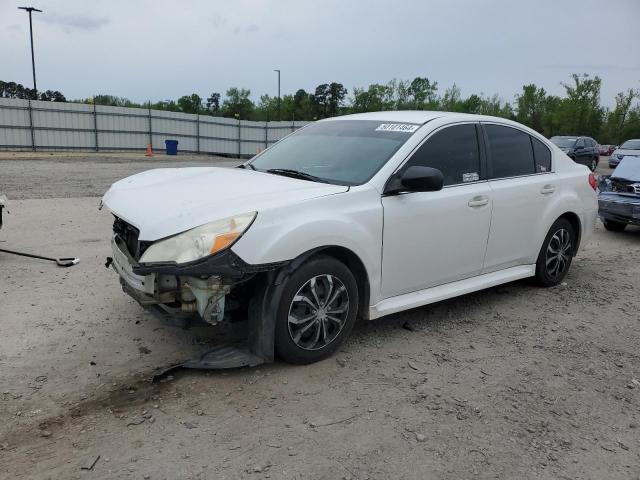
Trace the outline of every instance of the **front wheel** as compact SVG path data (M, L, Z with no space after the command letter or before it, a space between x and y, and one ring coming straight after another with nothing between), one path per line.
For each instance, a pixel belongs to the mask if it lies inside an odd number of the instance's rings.
M620 232L624 231L627 225L626 223L618 222L604 219L603 222L605 229L609 231Z
M535 277L538 284L547 287L558 285L564 279L568 272L573 258L575 239L575 233L573 227L569 221L562 217L554 222L547 235L540 250L536 265L536 272Z
M296 270L287 280L277 312L275 339L276 352L281 359L289 363L300 364L312 363L328 357L336 351L348 336L354 325L358 311L358 288L353 274L344 264L332 257L318 256L309 260Z

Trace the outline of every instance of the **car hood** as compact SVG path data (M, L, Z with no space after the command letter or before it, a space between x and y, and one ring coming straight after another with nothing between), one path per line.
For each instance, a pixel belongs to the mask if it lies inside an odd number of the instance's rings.
M313 198L345 192L349 187L319 183L237 168L194 167L190 168L165 168L151 170L137 174L114 183L104 196L102 202L113 214L138 228L140 240L151 241L174 235L207 223L234 215L250 212L258 212L276 206L301 202Z

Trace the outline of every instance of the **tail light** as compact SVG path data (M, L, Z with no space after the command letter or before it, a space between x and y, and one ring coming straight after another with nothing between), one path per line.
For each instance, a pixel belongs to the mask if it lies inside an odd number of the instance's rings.
M597 184L596 179L594 173L590 173L588 178L588 182L591 187L595 192L597 189Z

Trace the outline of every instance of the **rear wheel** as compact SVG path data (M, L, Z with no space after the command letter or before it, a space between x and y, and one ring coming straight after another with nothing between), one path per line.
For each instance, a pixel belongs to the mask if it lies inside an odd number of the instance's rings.
M595 158L591 160L591 162L590 167L589 167L592 172L595 172L598 162Z
M306 262L288 278L278 309L276 321L275 344L277 355L286 362L298 364L312 363L328 357L336 351L348 336L355 322L358 308L358 288L353 274L345 265L332 257L318 256Z
M627 224L622 222L618 222L604 219L606 220L603 220L603 224L606 230L611 231L617 232L621 232L626 229Z
M554 286L560 283L565 277L570 267L574 251L575 239L575 233L573 227L569 221L562 217L554 222L547 235L540 250L536 265L536 273L535 277L538 284L547 287Z

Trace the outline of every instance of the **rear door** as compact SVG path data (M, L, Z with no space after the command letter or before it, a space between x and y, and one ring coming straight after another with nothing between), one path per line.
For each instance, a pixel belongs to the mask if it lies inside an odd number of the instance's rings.
M487 273L515 266L535 263L540 246L536 244L540 230L546 228L546 220L542 213L546 210L545 206L557 194L556 176L552 171L550 149L540 141L522 130L505 125L491 124L483 124L485 134L489 172L489 182L493 196L493 208L491 226L485 259L483 272Z
M382 263L382 297L387 298L478 275L482 269L489 231L491 215L491 190L486 179L483 157L479 148L478 127L475 123L448 125L432 133L401 168L401 170L415 165L433 167L442 171L444 178L444 189L433 192L411 192L382 197L384 220Z

